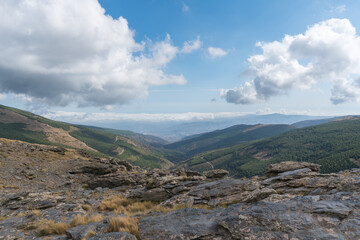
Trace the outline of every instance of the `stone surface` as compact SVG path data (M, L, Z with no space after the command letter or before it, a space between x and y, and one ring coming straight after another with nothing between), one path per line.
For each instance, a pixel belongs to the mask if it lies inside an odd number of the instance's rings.
M165 240L176 239L180 240L191 239L231 239L229 235L221 229L219 227L215 221L217 217L224 209L212 210L196 209L186 208L158 216L145 218L140 221L139 227L140 239L147 240Z
M97 234L101 234L104 233L109 226L109 224L107 220L103 220L103 221L91 223L87 225L81 225L67 229L66 232L67 237L74 240L81 240L87 237L87 236L89 232L93 232Z
M320 167L322 167L318 164L311 163L305 162L299 162L289 161L285 161L280 163L275 164L271 164L268 166L266 175L271 177L276 175L279 173L296 170L299 169L308 168L313 171L317 172L320 171Z
M223 178L229 174L230 173L226 170L220 169L216 169L212 170L203 172L204 176L210 179L219 179Z
M134 236L128 233L122 232L114 232L110 233L100 234L90 238L87 239L89 240L136 240L138 239Z
M121 209L118 211L100 210L99 205L109 197L121 195L134 201L152 201L165 206L184 209L168 212L147 211L135 214L132 218L140 220L139 239L195 239L208 240L216 239L345 239L358 240L360 235L360 169L355 169L329 174L319 174L319 165L289 162L269 166L269 177L255 177L247 179L222 178L224 171L217 170L202 174L184 169L168 170L155 169L151 170L140 169L128 163L112 159L91 158L87 160L82 159L70 160L66 163L73 168L60 168L59 174L43 172L36 162L29 161L8 169L8 173L14 175L7 184L12 187L12 181L23 181L25 185L18 188L7 187L0 191L0 239L36 239L39 228L38 223L49 221L68 224L78 215L99 214L106 220L67 229L67 235L54 235L38 238L39 239L83 239L90 232L97 235L90 239L137 239L133 235L126 233L105 233L109 225L108 220L113 217L125 216ZM37 147L34 151L49 152L47 148ZM54 153L60 158L65 155L60 151ZM48 179L51 187L45 187Z

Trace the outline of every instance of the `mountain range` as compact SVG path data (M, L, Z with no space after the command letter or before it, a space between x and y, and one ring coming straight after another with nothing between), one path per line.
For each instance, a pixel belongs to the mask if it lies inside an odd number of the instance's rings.
M10 139L81 150L92 156L111 158L128 161L138 166L150 168L186 168L198 171L203 171L218 168L226 169L234 176L239 177L263 174L269 164L285 161L306 161L321 164L323 173L333 172L359 166L360 150L357 143L360 139L360 119L355 116L308 120L313 118L290 124L239 124L219 130L191 135L186 137L182 140L173 143L156 136L136 133L131 131L71 124L55 121L21 110L0 105L0 137ZM305 117L277 115L266 115L263 122L282 121L288 121ZM253 121L260 121L259 116L252 116ZM250 121L250 117L245 121Z

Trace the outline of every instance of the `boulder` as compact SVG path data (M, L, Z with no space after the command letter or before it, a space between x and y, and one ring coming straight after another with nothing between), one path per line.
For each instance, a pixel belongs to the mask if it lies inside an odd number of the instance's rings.
M93 232L97 234L100 233L100 234L104 233L109 226L109 224L107 220L103 220L103 221L91 223L87 225L81 225L67 229L66 232L67 237L74 240L80 240L84 239L88 236L89 232Z
M224 197L232 195L246 191L252 191L260 187L260 183L249 179L244 180L236 179L232 179L224 179L216 181L205 183L197 186L192 189L188 194L195 197L203 199L208 200L219 197Z
M99 234L93 237L87 239L90 240L137 240L137 238L129 233L123 232L110 232L112 233Z
M360 226L360 217L356 202L360 200L359 196L353 196L349 199L343 200L343 196L326 196L323 201L318 197L309 197L297 197L292 199L279 202L264 202L253 204L237 204L230 206L222 212L220 217L217 218L217 223L223 227L228 229L234 239L262 239L266 240L275 239L357 239L352 237ZM353 227L350 231L350 225Z
M274 164L270 164L267 169L266 175L269 177L275 176L280 173L284 172L291 171L299 169L307 168L311 170L312 171L319 172L321 166L318 164L311 163L307 162L299 162L289 161L285 161L283 162Z
M231 239L226 230L219 227L215 220L217 217L224 209L209 210L185 208L183 209L152 217L148 217L141 220L139 226L139 231L140 239L145 240L164 240L175 239L179 240L196 239L227 239Z
M219 179L223 178L229 174L230 173L226 170L220 169L216 169L212 170L203 172L203 175L209 179Z
M148 190L146 188L142 188L131 192L131 193L129 196L129 198L144 201L148 201L161 202L166 200L170 198L172 196L171 195L166 189L162 188L156 188Z

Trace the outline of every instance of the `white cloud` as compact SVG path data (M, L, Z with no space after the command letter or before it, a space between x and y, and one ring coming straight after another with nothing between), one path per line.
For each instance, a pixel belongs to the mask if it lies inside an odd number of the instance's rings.
M122 17L114 20L110 15L105 15L105 11L96 0L1 0L0 8L0 93L12 93L22 95L34 102L45 104L63 106L74 103L80 106L101 106L119 105L127 103L134 99L145 98L148 94L148 88L155 85L174 84L185 84L186 80L183 75L173 75L163 72L164 67L181 52L186 53L196 49L199 40L185 43L183 51L172 45L169 34L163 41L154 43L150 42L137 43L134 39L134 32L128 26L127 20Z
M185 42L183 47L181 51L181 52L186 53L190 53L194 51L199 49L201 47L202 43L200 40L200 39L199 35L196 40Z
M210 46L207 50L208 53L211 58L217 58L222 57L228 54L227 52L220 48L211 47Z
M190 7L184 3L183 2L182 11L183 12L185 13L190 11Z
M278 95L285 94L294 89L308 89L321 82L330 82L333 86L330 100L335 104L350 101L360 101L360 86L359 82L360 72L360 38L356 33L355 29L348 19L330 19L309 27L305 33L293 36L287 35L280 41L257 43L257 46L261 47L263 52L262 54L250 56L248 60L249 64L244 74L250 78L244 84L237 88L221 90L220 94L229 102L237 104L245 104L268 100L272 97Z
M339 6L332 7L330 11L330 13L342 13L346 11L347 11L347 9L346 5L337 5Z
M42 116L55 120L59 120L67 122L87 123L102 122L108 122L131 121L163 122L172 121L186 121L205 120L223 118L227 118L243 116L249 113L233 112L205 113L194 112L182 113L155 114L141 113L134 114L124 113L113 113L109 112L103 113L96 113L74 112L57 111L45 114Z
M0 100L4 100L8 97L7 96L6 94L0 94Z

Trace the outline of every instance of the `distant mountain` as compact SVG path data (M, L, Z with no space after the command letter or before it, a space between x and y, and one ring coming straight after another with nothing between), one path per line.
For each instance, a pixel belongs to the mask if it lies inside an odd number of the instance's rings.
M147 144L155 147L159 147L170 143L166 140L156 136L143 134L136 133L128 130L121 130L108 128L104 128L91 126L85 126L92 129L95 129L108 132L130 138L130 139Z
M230 127L235 125L244 124L250 125L263 124L292 124L300 121L309 120L321 119L326 117L299 115L291 115L279 114L274 114L260 115L254 114L235 117L188 121L163 121L159 122L141 121L129 121L107 122L100 123L102 127L117 129L124 129L144 134L157 136L172 142L179 141L189 136L200 134ZM87 124L100 126L96 122Z
M242 125L237 125L224 129L188 137L187 139L167 145L163 145L165 149L172 150L183 153L187 159L199 153L211 150L227 147L233 146L238 144L247 142L255 140L280 134L284 132L289 131L296 128L290 125L281 124L275 125L276 124L264 125L265 124L250 125L240 124ZM173 160L170 157L169 160Z
M172 166L173 164L163 157L161 153L151 146L144 143L145 142L155 141L162 142L158 138L129 132L125 132L114 130L108 130L98 129L91 127L76 125L55 121L21 110L0 105L0 137L9 139L20 140L32 143L69 147L78 149L82 149L90 154L101 156L109 156L129 161L137 165L145 167L159 168L163 167L167 168ZM144 140L141 142L133 139Z
M354 117L355 116L341 116L337 117L329 118L322 119L308 120L297 122L291 125L298 128L300 128L312 126L314 126L326 123L333 121L342 120Z
M276 163L284 161L304 161L322 164L322 172L326 173L335 172L346 169L360 166L360 119L356 117L351 117L344 120L339 120L315 126L308 127L291 131L272 137L238 145L232 147L220 149L199 154L182 164L181 166L200 171L207 170L214 168L221 168L229 170L231 174L238 177L251 176L264 173L267 166L272 163Z

